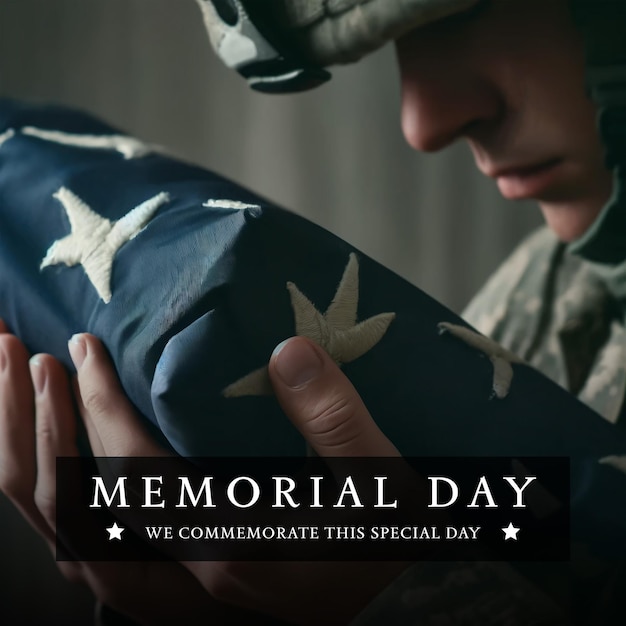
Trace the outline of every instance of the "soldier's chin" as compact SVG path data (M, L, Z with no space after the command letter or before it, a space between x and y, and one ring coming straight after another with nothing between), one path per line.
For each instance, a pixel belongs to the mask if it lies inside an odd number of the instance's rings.
M551 203L540 203L540 207L547 225L562 242L570 242L582 237L592 224L601 211L602 205L591 205L584 203L561 204Z

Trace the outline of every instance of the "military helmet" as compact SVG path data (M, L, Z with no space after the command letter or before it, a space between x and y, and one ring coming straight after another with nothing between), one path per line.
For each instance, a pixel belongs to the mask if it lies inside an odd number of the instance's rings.
M213 47L224 62L245 77L252 88L263 92L280 93L302 90L317 86L330 78L327 66L355 61L386 43L416 28L455 14L479 11L495 1L506 2L511 0L198 0ZM571 251L591 261L612 266L626 262L626 0L569 0L573 17L585 40L587 64L587 89L598 110L598 128L606 149L606 164L615 174L613 196L586 234L571 245ZM621 290L626 298L626 284Z
M462 11L470 11L487 4L490 0L196 0L202 9L205 23L214 49L227 66L237 70L255 90L273 93L298 91L316 86L330 78L330 73L323 68L336 64L352 62L418 26L426 24Z

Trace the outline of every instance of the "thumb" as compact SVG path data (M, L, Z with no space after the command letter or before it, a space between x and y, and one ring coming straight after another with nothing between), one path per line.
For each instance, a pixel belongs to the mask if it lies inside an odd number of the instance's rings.
M318 345L304 337L294 337L283 342L275 349L269 364L269 373L276 396L283 410L313 448L321 456L399 456L399 452L378 428L353 386L326 352Z

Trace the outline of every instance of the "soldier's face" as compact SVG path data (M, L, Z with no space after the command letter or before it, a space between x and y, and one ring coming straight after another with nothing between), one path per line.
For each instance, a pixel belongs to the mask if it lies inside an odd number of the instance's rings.
M583 44L568 14L567 0L493 0L483 12L443 21L411 32L396 43L402 82L402 125L406 139L415 149L435 152L461 137L467 140L479 170L496 181L502 194L509 199L533 198L538 200L548 224L562 240L578 238L593 221L610 195L613 180L603 164L603 150L595 125L595 108L585 95Z

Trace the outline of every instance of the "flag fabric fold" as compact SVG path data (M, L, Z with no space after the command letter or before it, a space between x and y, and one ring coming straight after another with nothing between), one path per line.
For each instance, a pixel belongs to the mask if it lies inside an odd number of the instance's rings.
M540 374L470 330L460 318L415 287L322 228L213 173L171 159L159 149L131 138L86 114L60 107L25 105L6 99L0 106L0 314L32 352L50 352L71 367L65 343L74 332L91 332L105 341L129 398L176 452L189 456L234 455L304 455L305 444L280 410L264 372L273 349L280 341L297 333L309 336L329 351L355 385L381 429L405 455L552 455L598 459L626 454L626 435Z

